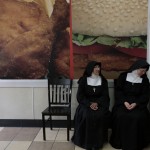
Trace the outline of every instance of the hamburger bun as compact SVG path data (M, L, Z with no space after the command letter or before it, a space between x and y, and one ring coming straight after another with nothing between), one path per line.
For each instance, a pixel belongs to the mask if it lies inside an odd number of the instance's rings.
M148 5L148 1L146 0L141 0L143 1L137 0L92 0L94 1L88 0L72 0L72 29L73 33L79 33L87 35L92 35L96 36L101 35L118 36L116 37L124 36L122 37L129 36L133 36L146 35L147 33L147 23Z
M127 70L137 59L141 58L146 59L147 39L147 27L148 1L146 0L141 1L137 0L93 0L95 1L87 0L72 0L72 28L73 36L72 36L74 56L74 66L75 78L79 78L82 74L84 70L87 63L92 60L98 61L102 62L102 72L108 79L117 78L119 74L123 71Z

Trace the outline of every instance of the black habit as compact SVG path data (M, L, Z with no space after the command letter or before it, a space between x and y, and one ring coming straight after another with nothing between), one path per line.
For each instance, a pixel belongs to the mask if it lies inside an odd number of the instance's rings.
M107 135L108 123L110 114L109 109L109 103L108 86L107 81L101 74L101 85L96 86L92 86L87 84L87 76L91 74L93 69L96 62L94 62L89 64L86 70L87 71L79 80L79 85L77 93L77 100L79 104L76 110L75 116L74 119L75 124L74 126L75 130L73 135L72 140L74 144L86 149L90 149L94 147L97 148L101 148L106 140L107 139ZM89 107L91 102L97 102L98 104L98 110L93 110Z
M141 77L143 82L139 83L133 83L126 80L127 76L128 73L134 70L141 68L146 68L148 71L149 65L143 60L138 60L129 70L129 72L125 72L121 74L117 80L115 87L115 104L112 113L112 134L110 139L110 143L114 148L126 150L141 150L146 146L147 146L150 141L150 114L147 108L147 107L149 100L149 91L150 93L149 85L149 81L146 74L145 74ZM126 109L124 105L125 100L126 101L131 104L132 103L136 103L137 105L134 109L130 110Z

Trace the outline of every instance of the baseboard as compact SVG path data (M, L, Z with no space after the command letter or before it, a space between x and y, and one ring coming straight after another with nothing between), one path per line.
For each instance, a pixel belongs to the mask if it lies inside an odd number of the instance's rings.
M0 127L42 127L42 120L32 120L28 119L30 120L26 119L0 119ZM67 122L64 120L53 120L53 127L56 127L63 128L67 127ZM46 126L49 127L49 123L47 123ZM72 128L73 126L73 120L72 122Z

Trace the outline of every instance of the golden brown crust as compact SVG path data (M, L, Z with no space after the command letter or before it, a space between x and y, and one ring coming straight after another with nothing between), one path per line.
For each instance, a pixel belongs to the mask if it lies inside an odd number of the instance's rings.
M56 0L53 13L51 18L49 18L44 9L39 4L32 2L26 2L15 0L0 0L0 59L0 77L3 78L26 79L36 79L43 78L47 74L48 70L48 64L52 50L52 46L56 37L57 33L61 31L63 27L66 28L66 14L68 14L68 10L65 9L69 7L65 0ZM63 9L63 11L58 13L59 8ZM62 28L57 25L59 21L61 23L59 24Z
M59 34L58 35L55 42L54 47L55 53L53 53L54 57L53 58L54 62L53 64L55 69L55 73L56 71L58 75L61 75L69 78L70 76L70 41L69 43L70 39L69 33L65 30L66 31L63 31Z
M67 0L56 0L55 3L54 7L54 11L52 13L51 21L52 19L55 23L54 28L53 27L54 32L62 31L66 29L68 26L69 28L70 14L70 5L65 1Z

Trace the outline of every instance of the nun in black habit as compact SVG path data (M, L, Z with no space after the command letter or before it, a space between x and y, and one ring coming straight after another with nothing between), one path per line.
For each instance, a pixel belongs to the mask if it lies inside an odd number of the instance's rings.
M144 60L138 60L133 64L127 72L121 73L118 79L117 80L115 88L115 104L112 113L112 134L110 139L110 143L114 148L126 150L141 150L149 144L150 140L150 114L147 108L147 107L149 100L149 91L150 93L149 82L146 72L147 72L149 68L149 64Z
M107 138L107 132L110 113L109 110L109 102L108 85L107 81L101 73L101 63L94 61L90 61L92 62L89 62L82 77L79 79L78 84L79 84L77 94L77 100L79 104L76 110L75 116L74 119L75 123L74 127L75 129L74 134L72 138L73 143L78 146L88 150L97 150L103 146L104 142L106 142Z

